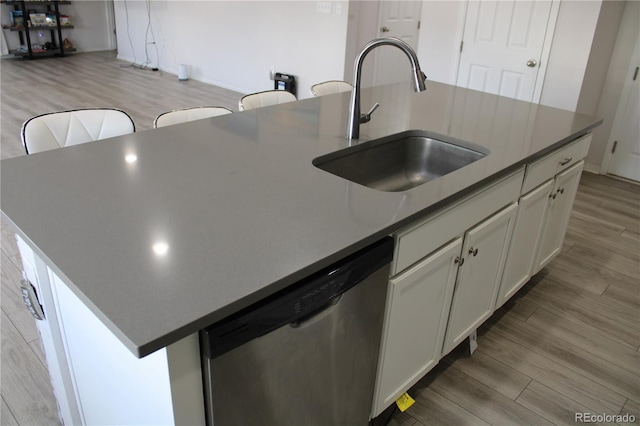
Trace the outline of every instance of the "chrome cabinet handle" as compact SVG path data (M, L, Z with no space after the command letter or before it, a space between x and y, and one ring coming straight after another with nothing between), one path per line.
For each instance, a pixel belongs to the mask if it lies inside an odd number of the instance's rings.
M458 256L458 257L455 258L454 263L459 264L459 266L462 266L464 263L464 258L462 258Z
M470 254L474 256L474 257L477 256L478 252L478 248L475 248L471 247L468 252Z
M561 188L557 190L556 193L563 194L565 189L566 188Z
M562 166L567 164L573 160L573 158L571 157L567 158L559 162L559 166L560 165Z
M383 33L389 32L390 30L391 29L386 26L384 26L379 30Z
M557 195L557 193L551 193L550 195L549 193L549 198L556 199Z
M528 60L526 64L527 64L528 67L535 67L537 65L537 61L535 59L531 59L529 60Z

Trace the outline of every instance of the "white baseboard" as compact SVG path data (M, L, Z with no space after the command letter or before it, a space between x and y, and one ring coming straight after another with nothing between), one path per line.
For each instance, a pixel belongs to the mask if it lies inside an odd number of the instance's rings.
M584 171L587 172L595 174L602 174L601 171L600 167L592 164L586 163L585 163L584 167Z

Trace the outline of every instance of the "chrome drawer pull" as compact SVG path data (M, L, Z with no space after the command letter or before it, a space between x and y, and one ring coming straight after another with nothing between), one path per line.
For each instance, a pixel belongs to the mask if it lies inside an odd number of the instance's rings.
M567 164L573 160L573 159L571 156L570 158L566 158L563 160L559 162L559 165L563 166Z

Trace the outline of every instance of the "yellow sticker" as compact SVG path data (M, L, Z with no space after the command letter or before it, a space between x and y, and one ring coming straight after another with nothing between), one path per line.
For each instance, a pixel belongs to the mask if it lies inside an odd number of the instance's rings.
M401 412L405 411L415 403L415 401L412 397L407 394L409 393L405 393L399 397L396 401L396 403Z

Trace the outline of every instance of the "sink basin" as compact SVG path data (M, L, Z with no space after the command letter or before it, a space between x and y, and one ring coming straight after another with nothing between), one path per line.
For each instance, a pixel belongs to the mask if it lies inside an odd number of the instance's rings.
M404 191L440 177L466 166L490 154L486 148L466 142L434 135L427 131L412 130L370 141L316 158L312 162L318 168L353 182L378 190L392 192Z

